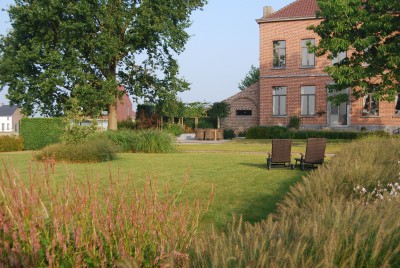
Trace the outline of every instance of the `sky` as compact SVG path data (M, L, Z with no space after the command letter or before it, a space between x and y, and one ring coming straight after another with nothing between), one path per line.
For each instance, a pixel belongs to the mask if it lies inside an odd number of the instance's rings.
M179 93L178 97L184 102L194 102L198 101L212 103L221 101L239 92L238 85L249 71L252 65L259 67L259 27L255 20L263 17L263 6L271 6L276 11L289 4L295 0L208 0L208 4L201 10L196 11L191 15L192 25L187 31L192 36L186 45L186 50L177 57L180 67L180 75L190 83L190 91ZM11 28L8 12L0 11L0 34L5 35ZM0 10L5 9L15 1L10 0L0 0ZM0 103L9 104L5 96L7 89L0 91Z

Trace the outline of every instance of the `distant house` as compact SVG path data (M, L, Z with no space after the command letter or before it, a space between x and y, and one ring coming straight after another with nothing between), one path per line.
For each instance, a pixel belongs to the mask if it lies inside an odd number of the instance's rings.
M20 110L16 105L12 106L8 105L1 105L0 103L0 133L18 133L19 129L19 121L21 120L22 116Z

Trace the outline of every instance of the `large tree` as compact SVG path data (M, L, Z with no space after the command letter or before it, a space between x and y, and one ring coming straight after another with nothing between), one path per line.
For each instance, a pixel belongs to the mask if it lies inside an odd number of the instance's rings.
M8 86L8 97L11 102L20 105L24 113L28 115L37 112L49 116L60 116L68 106L68 100L72 97L78 100L85 114L97 115L105 107L109 112L109 129L116 129L116 101L122 94L118 89L118 84L123 84L127 92L133 97L144 97L151 100L188 89L189 84L178 76L178 64L174 56L182 52L189 36L185 30L190 26L190 14L204 5L207 0L88 0L84 1L72 0L33 0L29 1L15 0L15 4L11 6L8 11L11 20L12 30L0 39L0 87Z
M400 0L317 0L320 10L316 15L324 19L320 25L308 27L317 33L321 38L319 45L315 47L316 55L320 56L327 55L330 60L347 53L343 60L336 61L334 65L326 67L325 71L334 79L335 83L329 86L331 91L339 91L349 87L353 89L353 95L357 98L361 97L370 92L378 99L392 101L396 94L400 92L400 73L398 67L400 67ZM333 100L337 102L345 101L345 94L337 94Z

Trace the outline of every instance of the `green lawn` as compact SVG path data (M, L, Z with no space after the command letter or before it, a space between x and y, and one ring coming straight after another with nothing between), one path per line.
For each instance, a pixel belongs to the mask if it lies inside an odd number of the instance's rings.
M268 214L275 211L276 205L288 191L291 185L300 180L306 173L298 170L291 170L287 168L277 168L269 171L265 167L266 152L270 151L271 147L270 140L236 140L216 145L206 144L195 145L183 144L177 144L178 152L169 154L140 154L124 153L119 155L117 160L105 163L85 164L76 164L56 163L54 180L61 183L72 174L78 179L84 179L88 177L92 180L98 179L103 187L107 187L109 171L116 177L119 172L122 179L130 179L138 188L142 187L147 178L151 177L153 182L158 184L159 191L164 189L167 182L171 191L177 191L182 184L187 173L189 173L188 182L184 189L184 197L192 200L197 198L205 204L213 186L215 193L215 198L205 218L204 228L209 228L212 222L219 229L224 228L226 221L230 220L232 216L242 214L244 220L254 222L264 219ZM38 167L43 171L43 163L32 162L34 152L21 152L19 153L1 153L0 158L8 167L10 160L23 179L28 179L28 167L32 166L34 170ZM342 141L328 141L327 153L337 153L346 142ZM292 152L304 152L306 142L302 140L294 140ZM2 173L5 167L1 167Z

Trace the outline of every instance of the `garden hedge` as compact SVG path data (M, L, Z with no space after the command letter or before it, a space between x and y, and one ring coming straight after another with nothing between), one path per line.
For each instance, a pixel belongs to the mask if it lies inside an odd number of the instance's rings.
M60 142L61 135L62 135L65 129L65 125L62 118L21 118L20 134L23 138L24 142L24 148L27 150L38 150L43 148L48 145Z

